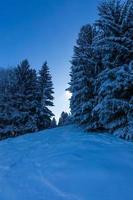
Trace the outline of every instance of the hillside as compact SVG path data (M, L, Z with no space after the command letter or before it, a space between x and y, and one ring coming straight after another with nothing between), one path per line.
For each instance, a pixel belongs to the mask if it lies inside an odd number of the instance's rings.
M68 126L64 127L48 130L33 134L30 134L13 139L9 139L0 142L0 200L77 200L113 200L117 199L124 200L133 200L133 194L132 189L133 185L133 143L128 142L118 139L112 135L89 133L84 133L81 128L74 126Z

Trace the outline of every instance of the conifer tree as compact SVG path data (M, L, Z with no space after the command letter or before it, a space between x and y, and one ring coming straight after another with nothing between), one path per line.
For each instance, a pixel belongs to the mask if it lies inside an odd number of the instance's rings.
M95 33L94 29L91 25L87 24L81 28L77 42L77 46L74 47L74 55L71 62L72 63L71 72L70 76L71 76L70 88L69 89L72 94L71 101L70 99L70 104L72 116L75 122L82 123L86 123L89 117L89 113L92 108L93 100L93 78L95 74L95 63L93 59L93 55L92 44Z
M55 117L53 117L53 120L52 118L50 128L54 128L57 127L57 123Z
M133 134L128 134L133 126L132 120L133 114L133 106L132 102L133 96L132 89L133 91L133 75L132 77L133 69L132 65L133 53L133 0L127 0L124 2L117 0L104 0L98 7L99 15L99 20L96 21L95 25L95 29L91 28L94 26L87 25L82 28L80 32L76 47L74 47L74 55L72 59L72 64L70 76L71 76L70 87L69 89L72 94L72 97L70 101L70 106L72 114L73 120L78 123L86 125L87 129L107 129L111 131L116 131L118 128L125 127L122 132L122 138L133 138Z
M16 130L17 134L21 134L29 132L32 132L37 130L37 122L36 124L37 119L37 115L36 111L38 103L37 100L36 96L37 86L36 87L37 80L36 71L30 68L30 66L27 60L23 60L20 65L19 64L15 70L15 75L16 79L15 84L13 88L11 99L12 99L12 107L14 107L16 111L14 115L13 116L13 123L16 127Z
M53 106L53 86L50 73L49 74L49 69L46 62L41 69L38 78L36 74L36 71L31 68L27 60L23 60L17 67L13 69L3 70L0 71L0 137L2 138L7 137L14 136L43 129L49 127L51 123L51 118L54 114L49 110L49 106Z
M13 107L12 105L12 101L11 94L12 88L14 84L15 77L14 69L8 68L6 69L1 69L0 72L0 137L1 139L4 138L11 136L11 134L15 129L13 122L12 124L12 119L13 113L17 112L16 111Z
M59 119L58 126L61 126L69 124L69 117L68 113L63 111L61 114L60 118Z
M124 2L122 2L118 0L107 0L109 1L104 0L99 6L98 8L99 12L99 19L96 23L99 29L100 33L100 36L102 33L103 37L96 41L95 45L96 45L97 50L99 49L104 52L103 61L104 67L107 68L107 67L111 68L118 67L123 64L129 64L133 57L133 23L132 25L133 19L133 2L132 0L128 0Z
M53 98L54 100L53 93L53 87L52 78L49 71L49 68L46 61L42 66L41 70L39 71L38 84L38 92L39 90L38 98L39 102L38 119L38 126L39 130L50 127L51 122L51 118L53 115L52 111L48 108L52 106L53 106Z

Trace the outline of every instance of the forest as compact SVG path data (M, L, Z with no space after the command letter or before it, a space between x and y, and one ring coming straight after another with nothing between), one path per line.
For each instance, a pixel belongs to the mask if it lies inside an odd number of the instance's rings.
M71 65L69 87L67 90L71 92L72 96L70 100L70 106L71 112L69 115L63 112L58 125L63 125L73 123L83 126L86 131L106 131L124 139L131 140L133 139L133 0L127 0L123 2L118 0L103 0L98 7L98 19L92 24L87 24L82 26L73 50L73 54L70 65ZM0 68L0 135L1 139L5 138L38 131L49 128L56 127L56 121L50 108L54 105L54 89L50 72L47 62L44 63L38 72L34 69L30 67L28 60L23 60L17 67L7 68Z

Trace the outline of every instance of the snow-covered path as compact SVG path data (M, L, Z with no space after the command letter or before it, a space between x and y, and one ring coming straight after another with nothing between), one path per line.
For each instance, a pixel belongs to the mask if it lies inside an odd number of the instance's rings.
M67 127L58 128L45 131L38 133L27 135L13 139L10 139L0 142L0 200L133 200L133 143L128 142L118 139L114 136L98 134L86 134L80 128L73 126L65 126Z

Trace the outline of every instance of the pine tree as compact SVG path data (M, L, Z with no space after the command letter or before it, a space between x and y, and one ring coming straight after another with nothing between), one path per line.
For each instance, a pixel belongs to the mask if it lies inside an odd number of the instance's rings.
M119 0L107 0L109 1L104 0L99 6L98 8L99 12L99 19L96 23L99 29L101 37L96 42L96 48L104 52L104 55L102 59L105 68L109 67L110 68L118 67L123 64L129 64L133 57L133 6L133 2L132 0L128 0L124 2L120 2Z
M38 90L39 92L38 97L39 102L38 119L38 126L39 130L50 127L51 121L51 117L53 117L53 113L52 112L49 108L49 107L53 106L53 98L54 100L53 93L53 87L52 78L49 71L49 68L46 61L42 66L41 70L39 71L38 84Z
M81 28L77 42L77 46L74 47L74 55L71 62L72 64L70 76L71 76L70 88L69 89L72 94L71 101L70 99L70 104L72 116L75 122L82 123L86 123L88 120L90 111L91 111L93 103L93 78L95 74L95 63L93 59L93 52L92 45L93 39L95 35L95 28L88 24Z
M126 116L129 109L129 104L126 100L120 99L114 95L113 91L121 96L120 92L127 88L132 88L131 79L131 75L125 69L127 68L120 65L127 64L132 60L133 54L133 23L132 25L133 17L133 1L127 1L123 3L117 0L111 0L109 1L103 1L98 8L99 10L100 19L96 23L99 28L98 33L93 44L94 48L95 48L95 52L99 52L99 49L102 53L102 61L103 69L101 73L98 73L95 83L95 105L93 110L91 114L91 122L88 126L88 129L93 128L93 129L106 128L110 130L115 129L125 124L127 120L125 116ZM130 93L125 93L129 99ZM118 69L110 70L110 69L118 67ZM130 84L126 85L127 83L130 79ZM124 73L125 75L125 81L124 78ZM114 86L114 82L116 85Z
M99 14L99 20L96 21L94 30L93 26L87 25L82 28L80 32L76 47L74 47L74 55L72 60L70 88L69 89L72 94L70 104L73 120L78 123L86 125L87 129L107 129L118 134L117 129L125 126L124 131L120 131L123 138L133 138L130 130L133 125L132 121L133 117L133 84L132 86L133 81L132 76L133 66L131 61L133 57L133 1L129 0L122 2L118 0L105 0L98 6Z
M59 119L58 126L63 126L68 124L69 122L69 117L68 113L63 111L61 114L60 118Z
M133 71L130 67L130 65L125 65L112 69L107 69L100 74L97 78L97 83L100 87L98 89L98 102L92 111L92 117L94 122L92 128L95 129L99 129L101 128L109 130L113 132L115 130L121 127L123 127L127 126L127 124L131 122L132 114L132 109L133 107L131 101L132 103L133 91Z
M8 68L6 69L1 69L0 72L0 138L2 139L11 136L11 135L15 129L14 124L12 122L12 113L16 112L12 105L11 92L11 90L14 84L15 76L14 78L15 72L14 74L14 69Z
M53 115L51 111L49 110L49 106L53 106L53 89L52 82L47 63L43 65L37 78L36 71L31 68L27 60L23 60L17 67L13 69L1 70L0 73L0 137L2 138L7 137L14 136L43 129L49 127L51 123L51 118Z
M15 130L17 134L21 134L29 132L33 132L37 130L37 122L36 124L37 118L37 106L38 104L36 95L37 87L36 85L37 81L36 71L30 68L30 66L27 60L23 60L20 65L19 64L15 70L15 73L16 81L12 91L11 92L11 100L12 106L16 110L15 113L12 113L12 119L13 123L16 128L16 130Z
M52 118L50 128L54 128L57 127L57 123L55 117L53 117L53 120Z

